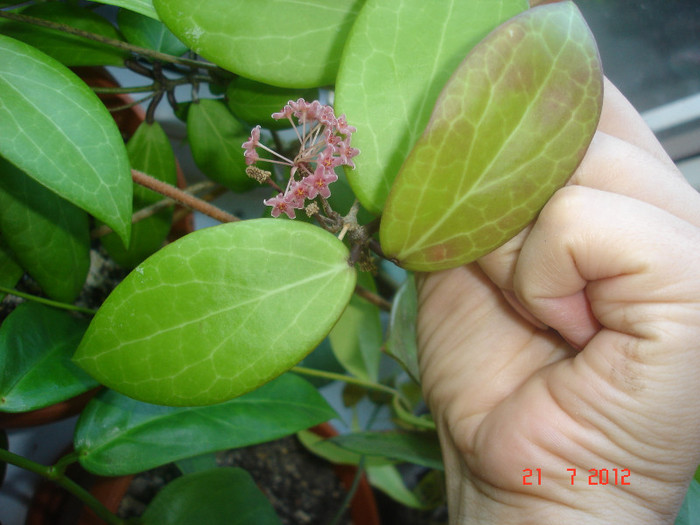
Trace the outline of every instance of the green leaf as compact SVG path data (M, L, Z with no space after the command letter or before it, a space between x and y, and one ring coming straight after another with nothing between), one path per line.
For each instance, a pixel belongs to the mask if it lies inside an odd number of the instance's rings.
M96 315L75 356L76 361L102 383L127 395L149 402L173 405L196 405L216 403L250 391L284 372L297 363L323 340L350 300L356 281L355 270L348 264L348 249L335 237L317 227L304 223L271 219L257 219L226 224L197 231L163 248L134 270L111 294Z
M176 525L200 523L211 525L280 525L281 523L272 506L251 477L245 470L238 468L218 468L191 474L175 479L160 491L149 505L143 516L143 525Z
M3 241L0 235L0 286L7 288L13 288L25 272L17 263L15 257L7 245ZM6 294L0 291L0 301L2 301Z
M700 484L694 478L690 484L689 488L676 519L675 525L696 525L700 524Z
M22 412L45 407L69 399L97 386L96 382L71 362L71 358L87 326L87 322L68 313L35 303L22 303L7 317L0 327L0 412Z
M341 447L361 455L386 457L395 460L409 462L435 469L443 469L442 457L439 442L436 434L431 432L413 432L389 431L387 432L369 432L346 434L331 438L331 442Z
M109 5L121 7L144 15L156 20L159 20L158 14L154 8L151 0L93 0L94 2Z
M125 9L120 9L117 15L117 19L119 28L126 38L128 42L135 45L155 50L164 53L176 56L180 56L188 50L187 46L171 33L163 23L158 20L131 10Z
M64 198L92 214L110 226L127 242L130 234L132 186L128 158L121 134L110 114L94 93L73 73L58 62L28 45L0 34L0 54L3 58L0 62L0 154L39 182Z
M5 160L0 157L0 230L5 241L19 263L36 280L47 295L56 300L70 303L77 297L86 279L90 263L89 219L85 212L47 189Z
M294 374L286 374L250 393L225 403L204 407L168 407L143 403L108 390L102 392L90 402L81 415L76 429L74 447L81 453L80 462L87 470L100 475L123 475L137 472L182 459L220 450L241 447L277 439L335 417L335 413L321 395L307 382Z
M187 133L190 146L195 162L205 175L215 181L228 187L234 191L242 192L257 186L256 182L245 174L246 165L242 145L248 138L249 132L231 113L223 102L210 99L202 99L198 103L194 103L189 107L187 119Z
M357 377L371 381L375 381L378 377L383 338L379 307L354 294L348 306L329 335L333 351L339 361L348 372ZM358 283L373 292L377 292L372 276L367 273L359 273Z
M122 66L128 54L126 51L82 37L57 30L20 22L0 20L0 29L2 34L22 41L33 46L67 66ZM30 6L20 12L24 15L47 20L116 40L122 40L114 26L105 18L90 10L61 2L47 2Z
M199 2L194 9L190 0L155 0L154 5L160 17L170 30L196 53L224 68L245 77L275 86L295 88L309 88L332 84L335 80L340 56L347 35L364 0L348 0L340 3L327 0L303 0L292 2L285 0L207 0Z
M336 113L346 113L348 121L358 129L353 136L353 146L360 149L361 155L354 159L356 169L347 171L349 181L361 203L371 212L380 214L394 179L407 155L427 124L434 104L440 92L452 73L472 47L497 25L528 7L527 0L426 2L422 0L368 0L352 29L343 53L336 86Z
M531 222L553 193L565 183L584 155L596 128L602 104L602 72L594 39L580 13L572 2L561 2L531 9L501 26L475 48L448 83L440 97L429 125L402 167L387 203L381 225L380 236L383 251L405 268L418 271L431 271L453 267L473 261L507 241Z
M402 504L411 508L422 509L427 507L419 497L407 488L403 478L396 466L392 465L370 465L366 467L369 481L373 487L380 490L394 500Z
M242 77L237 77L228 86L226 92L227 104L232 113L239 119L252 125L259 124L263 127L277 130L290 128L291 124L287 119L275 120L270 116L274 113L280 111L289 101L303 98L308 101L318 99L318 89L296 89L282 88L261 83Z
M382 457L365 457L363 462L363 456L339 446L329 439L324 438L309 430L303 430L297 433L297 437L302 445L308 450L319 457L334 464L353 465L358 465L362 462L364 466L380 466L389 464L393 464L393 461Z
M397 292L393 300L388 332L386 352L398 361L415 382L420 383L420 374L417 353L416 326L417 310L417 294L414 275L409 275Z
M177 173L175 156L169 139L158 122L151 124L143 121L126 145L132 168L143 172L171 185L175 185L177 181ZM171 228L173 211L171 206L133 224L130 244L128 250L115 233L104 236L101 240L111 257L119 264L126 267L133 268L149 256L161 248ZM133 193L133 210L137 211L163 199L162 195L135 183Z

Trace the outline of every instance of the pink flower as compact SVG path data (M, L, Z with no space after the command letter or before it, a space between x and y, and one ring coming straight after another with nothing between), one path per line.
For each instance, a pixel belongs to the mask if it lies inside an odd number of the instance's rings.
M346 136L356 132L356 127L348 125L346 118L347 117L343 114L337 118L336 123L337 131L342 134Z
M301 181L294 181L285 194L287 201L295 208L299 209L303 208L305 204L305 200L309 198L309 187Z
M337 149L339 164L347 165L354 169L355 169L355 165L351 159L359 154L359 150L350 146L350 141L348 136L345 140L338 142Z
M270 214L274 217L278 217L281 213L285 213L290 219L295 219L295 213L294 208L292 204L288 202L286 195L279 193L277 196L263 201L266 206L272 206L273 208Z
M312 175L308 176L303 179L303 183L306 184L309 189L309 198L314 198L319 194L324 198L329 198L331 193L328 185L338 179L337 175L331 171L327 171L323 166L319 166Z
M248 141L243 143L242 148L245 150L244 153L245 160L247 165L251 165L258 161L259 159L256 149L260 144L260 132L261 126L259 125L252 129L251 134Z

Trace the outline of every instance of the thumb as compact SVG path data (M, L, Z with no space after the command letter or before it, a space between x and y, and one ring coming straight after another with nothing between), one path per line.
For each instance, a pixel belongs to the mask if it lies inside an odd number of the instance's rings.
M580 186L569 186L557 192L544 209L525 242L516 266L514 279L515 291L522 304L538 319L556 330L575 346L581 348L603 328L642 339L652 339L668 333L669 326L690 328L700 322L697 306L700 289L699 262L700 232L695 226L653 205L625 196Z

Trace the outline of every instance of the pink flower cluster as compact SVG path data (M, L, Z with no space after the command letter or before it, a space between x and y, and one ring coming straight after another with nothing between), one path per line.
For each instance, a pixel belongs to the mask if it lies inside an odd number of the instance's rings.
M332 108L317 101L307 102L301 98L296 101L289 101L280 112L275 113L271 116L278 120L287 118L296 132L300 145L297 155L291 160L260 143L260 125L254 128L249 139L243 145L246 164L251 165L261 161L290 166L290 177L285 191L270 199L264 201L265 205L272 206L271 216L277 217L283 212L291 219L295 218L295 209L304 209L306 201L320 196L325 199L331 194L328 186L338 178L334 171L337 166L347 165L354 169L355 165L352 160L360 151L351 146L351 136L357 130L347 123L345 115L336 117ZM261 158L258 154L257 147L271 153L274 158Z

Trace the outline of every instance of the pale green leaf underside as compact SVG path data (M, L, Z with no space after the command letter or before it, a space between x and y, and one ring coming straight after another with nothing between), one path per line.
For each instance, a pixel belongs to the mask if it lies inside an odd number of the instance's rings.
M491 251L515 235L533 219L556 189L563 185L582 159L596 128L602 103L602 73L595 42L577 8L570 1L534 8L511 20L489 35L468 57L448 83L436 105L431 121L404 164L391 192L382 221L380 234L383 251L407 269L425 271L444 269L469 262Z
M128 240L131 224L131 206L132 184L127 154L121 135L108 111L91 90L73 73L58 62L28 45L0 34L0 154L48 188L108 224L124 239Z
M355 286L355 270L347 264L348 251L343 244L327 232L305 223L267 219L260 219L218 226L195 232L161 250L135 269L112 293L94 319L75 357L77 362L104 384L126 395L148 402L171 405L196 405L216 403L252 390L296 364L325 337L348 303Z
M355 159L356 169L348 172L348 178L361 203L376 215L381 213L392 183L404 160L427 124L434 104L444 84L472 47L499 23L527 8L527 0L477 1L453 0L430 2L420 0L368 0L354 25L343 53L336 86L336 107L338 113L346 113L349 122L358 129L353 136L353 146L359 148L362 154Z
M326 0L299 0L292 2L285 0L203 0L195 3L188 0L155 0L154 4L161 19L177 37L198 54L224 68L251 79L280 87L315 87L334 83L339 59L347 34L364 0L347 0L339 3Z

